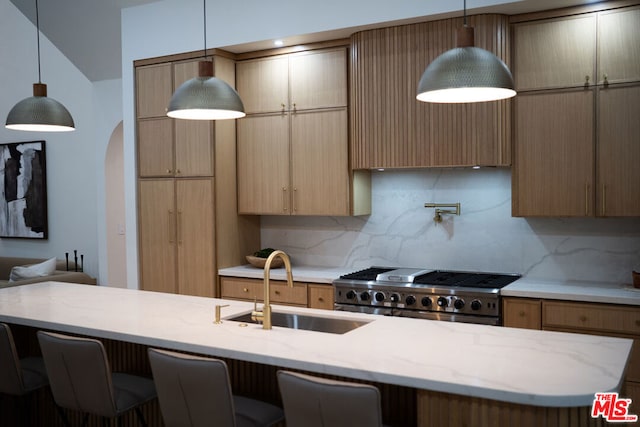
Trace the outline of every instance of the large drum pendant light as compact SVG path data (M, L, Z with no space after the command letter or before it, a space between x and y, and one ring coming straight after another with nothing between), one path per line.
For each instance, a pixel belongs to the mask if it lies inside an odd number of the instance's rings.
M457 47L442 54L429 64L422 76L419 83L416 97L419 101L437 103L462 103L491 101L508 98L515 96L513 78L506 64L489 51L474 46L474 31L472 27L467 27L466 16L466 0L464 0L464 27L458 30L457 39Z
M243 103L235 90L224 81L213 76L213 63L206 60L207 53L206 42L206 0L204 0L204 54L205 60L199 62L199 71L198 76L183 83L174 93L169 104L167 116L179 119L204 120L216 120L241 118L245 116Z
M38 83L33 84L33 97L26 98L16 104L10 111L6 120L6 128L15 130L30 131L46 131L50 132L71 131L75 130L74 122L69 112L62 104L55 100L47 97L47 86L41 82L40 57L40 37L39 22L38 1L36 0L36 16L37 38L38 66Z

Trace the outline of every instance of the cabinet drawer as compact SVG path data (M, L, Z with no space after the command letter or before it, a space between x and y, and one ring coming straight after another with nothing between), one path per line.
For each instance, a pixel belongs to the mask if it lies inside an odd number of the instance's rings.
M320 309L333 310L334 304L334 289L332 285L314 285L308 284L308 306L311 308L316 308Z
M503 298L503 325L506 327L510 327L530 329L541 329L541 301L532 299L520 298Z
M251 301L255 300L259 301L263 300L264 293L262 281L254 280L242 279L223 277L221 280L221 297L224 298L241 299Z
M299 283L294 282L293 288L288 287L286 282L280 281L270 281L270 295L271 303L284 303L289 304L302 305L306 307L307 303L307 284Z
M566 328L623 334L640 335L640 308L627 306L595 304L557 302L543 301L543 324L545 327L560 328Z

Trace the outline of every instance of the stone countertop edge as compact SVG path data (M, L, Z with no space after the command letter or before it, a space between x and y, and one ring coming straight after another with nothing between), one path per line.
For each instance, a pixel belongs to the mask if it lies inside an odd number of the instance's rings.
M293 280L297 282L326 284L330 284L342 275L350 273L356 270L355 268L302 266L292 265L292 272ZM224 268L218 270L219 276L247 278L264 279L264 269L245 264L240 266ZM286 280L286 271L284 267L270 269L270 280Z
M43 282L27 286L0 289L0 320L4 322L197 353L325 374L534 406L559 407L591 406L595 392L620 391L633 340L620 338L393 317L302 308L274 305L274 311L301 313L323 317L362 320L369 323L341 335L276 327L266 332L258 325L241 326L228 318L252 311L253 303L101 286L96 287L56 282ZM223 304L222 324L213 324L215 304Z
M517 297L561 300L581 302L618 304L640 306L640 289L634 288L631 284L609 283L603 282L570 280L566 281L559 281L543 280L524 277L501 289L500 295L504 297Z

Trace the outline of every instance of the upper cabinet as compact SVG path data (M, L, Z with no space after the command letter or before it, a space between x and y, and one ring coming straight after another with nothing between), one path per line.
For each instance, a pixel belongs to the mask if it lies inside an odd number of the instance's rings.
M562 18L514 24L514 72L519 92L515 102L512 212L515 216L640 216L640 123L637 118L640 114L640 33L636 29L640 16L640 7L634 6Z
M517 91L573 87L640 81L640 33L637 28L640 21L640 7L619 9L562 18L521 23L514 27L514 77Z
M552 20L528 22L514 26L513 48L514 52L514 62L513 73L517 92L537 89L577 87L595 83L596 68L596 17L592 15Z
M347 64L347 48L339 47L242 61L237 64L237 88L248 114L238 122L237 144L238 162L238 209L240 213L280 215L360 215L370 213L370 188L368 172L351 173L349 167Z
M511 164L511 100L479 103L457 104L432 104L416 101L417 85L426 67L439 55L456 46L456 33L463 25L463 18L458 18L357 32L352 36L351 55L351 165L353 169L456 166L507 166ZM490 50L509 65L508 18L501 15L468 16L469 25L474 26L476 46Z
M173 91L185 81L198 75L198 61L188 61L138 67L136 71L139 97L137 97L138 117L138 169L140 177L187 177L214 176L214 164L212 135L213 127L210 121L184 120L174 120L165 115Z
M306 110L347 106L347 60L345 49L312 51L244 61L237 63L238 92L242 99L247 114Z

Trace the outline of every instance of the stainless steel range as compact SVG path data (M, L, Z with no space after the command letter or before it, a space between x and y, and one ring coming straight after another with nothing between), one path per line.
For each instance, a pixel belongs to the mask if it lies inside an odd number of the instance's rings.
M502 321L499 290L522 276L514 274L487 273L384 267L372 267L342 276L333 282L335 293L335 310L440 320L496 325L500 325Z

